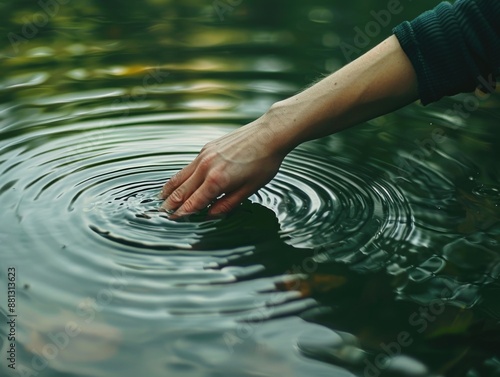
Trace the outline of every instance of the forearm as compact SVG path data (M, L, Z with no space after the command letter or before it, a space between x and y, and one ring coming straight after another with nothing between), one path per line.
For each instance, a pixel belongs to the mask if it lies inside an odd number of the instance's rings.
M278 148L289 151L302 142L331 134L365 121L395 110L417 99L417 85L416 76L411 63L401 48L396 37L392 36L356 60L307 89L296 95L273 105L269 111L263 116L276 137L275 143Z
M400 107L416 99L417 88L415 74L411 65L395 37L391 37L354 62L302 92L273 106L263 116L251 123L205 145L197 158L168 181L162 190L161 197L166 199L162 207L169 211L175 211L174 218L198 211L208 205L216 198L226 194L209 208L211 214L227 213L273 178L286 154L302 142L330 134Z

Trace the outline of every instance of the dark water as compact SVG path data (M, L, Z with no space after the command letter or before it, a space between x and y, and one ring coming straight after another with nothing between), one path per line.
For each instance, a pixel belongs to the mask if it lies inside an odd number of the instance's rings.
M274 102L289 96L320 75L335 70L347 62L344 42L363 52L369 47L355 45L356 26L364 29L388 3L380 1L342 3L331 1L221 1L75 2L55 1L40 4L23 1L0 4L3 42L0 52L0 243L0 375L47 376L441 376L500 376L500 283L499 95L464 94L424 108L418 103L334 136L305 144L288 156L276 178L225 219L207 220L204 213L174 222L158 211L158 194L165 181L194 158L205 143L258 117ZM391 27L436 3L424 0L418 4L402 1L398 12L369 39L370 46L388 35ZM16 272L15 341L9 341L8 273L11 266ZM16 371L8 368L11 344L15 345Z

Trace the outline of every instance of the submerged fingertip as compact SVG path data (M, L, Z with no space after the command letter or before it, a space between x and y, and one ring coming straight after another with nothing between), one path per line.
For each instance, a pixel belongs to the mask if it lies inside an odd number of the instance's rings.
M175 209L168 205L166 199L162 204L159 209L159 211L164 212L166 212L168 214L175 212Z
M209 208L208 215L209 217L214 218L222 218L227 216L229 212L227 211L216 208L214 209L216 210L210 209Z
M174 216L175 212L175 210L171 209L163 208L165 207L160 207L159 210L159 212L162 212L166 214L168 218L172 218Z
M209 213L208 216L209 219L222 219L226 218L228 214L224 212L219 212L215 213Z

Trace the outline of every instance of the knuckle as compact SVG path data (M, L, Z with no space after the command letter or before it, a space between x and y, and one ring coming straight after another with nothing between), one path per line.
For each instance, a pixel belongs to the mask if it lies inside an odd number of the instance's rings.
M210 169L211 165L212 166L215 155L215 154L211 152L207 152L202 156L200 156L200 160L198 166L201 169L205 171Z
M193 200L189 200L184 203L184 204L179 211L185 214L191 214L196 212L197 210L196 205L195 205Z
M170 187L174 187L178 184L180 177L180 171L179 171L171 177L167 183Z
M178 189L174 191L173 191L169 198L172 201L177 203L183 201L184 193L183 195L183 190L179 189Z
M216 144L215 145L215 140L212 140L208 142L202 147L201 152L206 152L212 149Z
M202 155L207 152L210 148L211 147L210 142L206 144L205 144L200 151L200 155Z
M221 194L224 190L224 188L222 176L219 172L212 172L207 176L206 180L207 190L212 198L217 196Z
M200 171L205 171L209 169L210 162L208 158L206 157L201 157L198 164L198 169L202 170Z
M228 201L227 200L225 201L221 201L221 202L217 204L216 209L218 213L229 213L233 209L233 205Z

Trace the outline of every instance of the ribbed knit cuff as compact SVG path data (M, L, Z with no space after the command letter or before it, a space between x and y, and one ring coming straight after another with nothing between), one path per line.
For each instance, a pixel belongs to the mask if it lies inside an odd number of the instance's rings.
M500 9L498 0L459 0L453 5L444 1L432 10L426 12L410 22L405 22L392 29L416 71L420 98L424 105L436 101L445 96L474 90L477 85L480 76L495 72L500 48L498 30L498 18L492 26L490 13L487 18L483 13L495 11L498 15Z

